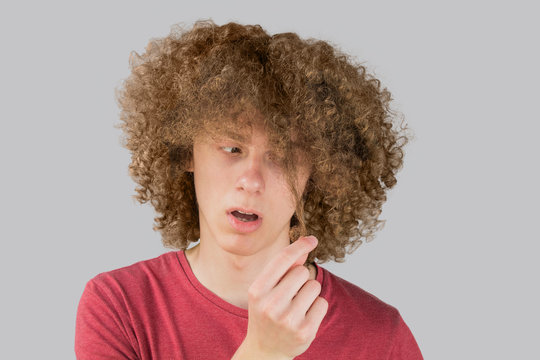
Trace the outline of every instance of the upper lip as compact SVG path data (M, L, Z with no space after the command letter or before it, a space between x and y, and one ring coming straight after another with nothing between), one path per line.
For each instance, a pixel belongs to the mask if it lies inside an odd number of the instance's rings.
M261 213L255 210L241 207L232 207L234 208L229 208L226 213L230 213L236 210L238 210L244 213L248 213L255 214L260 218L262 218L262 217Z

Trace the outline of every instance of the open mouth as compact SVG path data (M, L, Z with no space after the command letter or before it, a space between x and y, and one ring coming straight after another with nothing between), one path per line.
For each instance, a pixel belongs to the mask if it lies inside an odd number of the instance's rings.
M258 219L258 215L254 214L245 214L241 212L235 210L230 213L234 216L234 217L241 221L246 222L254 221Z

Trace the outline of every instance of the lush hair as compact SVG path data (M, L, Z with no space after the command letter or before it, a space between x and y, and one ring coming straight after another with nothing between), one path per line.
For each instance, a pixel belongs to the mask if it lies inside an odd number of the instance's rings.
M232 22L219 27L211 20L199 20L188 30L174 24L168 36L151 40L142 56L133 51L130 57L131 73L116 93L122 123L118 125L125 135L121 144L133 154L128 173L137 184L135 199L142 203L149 201L161 216L153 219L158 223L152 229L161 231L164 247L184 250L200 237L198 209L192 172L187 171L193 156L193 139L201 133L227 135L232 138L241 138L249 134L245 129L255 125L263 125L268 137L268 143L283 169L296 204L296 211L291 220L290 241L294 243L299 237L312 234L318 238L320 244L309 254L306 264L317 258L321 264L330 260L342 262L346 252L350 254L362 243L362 238L369 242L385 222L378 219L387 191L396 184L396 173L403 165L403 147L409 140L403 129L397 130L393 123L396 113L390 109L391 94L386 88L381 89L380 81L367 73L365 68L327 42L315 39L302 39L292 32L270 35L258 25L243 25ZM294 180L299 153L308 158L312 170L303 194L298 194ZM242 117L246 113L263 115Z

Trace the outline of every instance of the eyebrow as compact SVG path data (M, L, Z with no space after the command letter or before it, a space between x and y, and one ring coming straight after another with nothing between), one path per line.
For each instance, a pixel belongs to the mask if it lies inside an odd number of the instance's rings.
M239 133L235 132L227 132L222 134L218 134L211 136L213 140L219 141L230 140L238 142L243 145L249 144L248 143L248 137Z

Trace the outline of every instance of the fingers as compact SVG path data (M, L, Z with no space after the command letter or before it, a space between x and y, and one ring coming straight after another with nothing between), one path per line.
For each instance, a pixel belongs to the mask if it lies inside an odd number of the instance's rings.
M292 244L283 249L280 254L267 263L258 278L252 283L251 288L254 292L259 294L268 292L278 284L280 280L289 270L293 266L299 261L302 261L298 264L303 264L309 253L311 251L317 246L317 239L312 236L300 238ZM315 239L315 243L312 243L310 239Z
M321 286L317 281L309 280L309 270L303 265L310 252L317 246L317 240L311 236L307 238L302 237L282 250L267 263L248 291L249 299L249 314L247 335L244 341L248 344L258 344L259 349L263 349L266 354L275 355L275 358L292 358L304 352L310 346L327 311L327 301L318 296L321 291ZM316 242L311 242L312 237Z
M318 281L314 280L307 280L303 285L301 289L297 292L296 296L292 299L290 308L292 314L296 314L297 318L294 319L295 323L302 322L307 315L310 308L314 302L318 297L322 289L321 285Z
M312 335L314 338L320 325L328 310L328 301L322 297L318 296L315 300L306 314L304 322L302 326L309 329L313 329L314 333Z
M306 290L306 285L310 288L309 281L310 271L305 267L300 265L301 266L294 266L292 270L289 271L287 276L285 276L273 290L271 300L272 298L274 303L273 305L280 314L285 311L290 307L292 301L292 307L295 306L294 302L300 297L302 297L302 290ZM305 307L301 312L303 317L311 304L315 299L315 295L308 304L307 299L301 300Z

